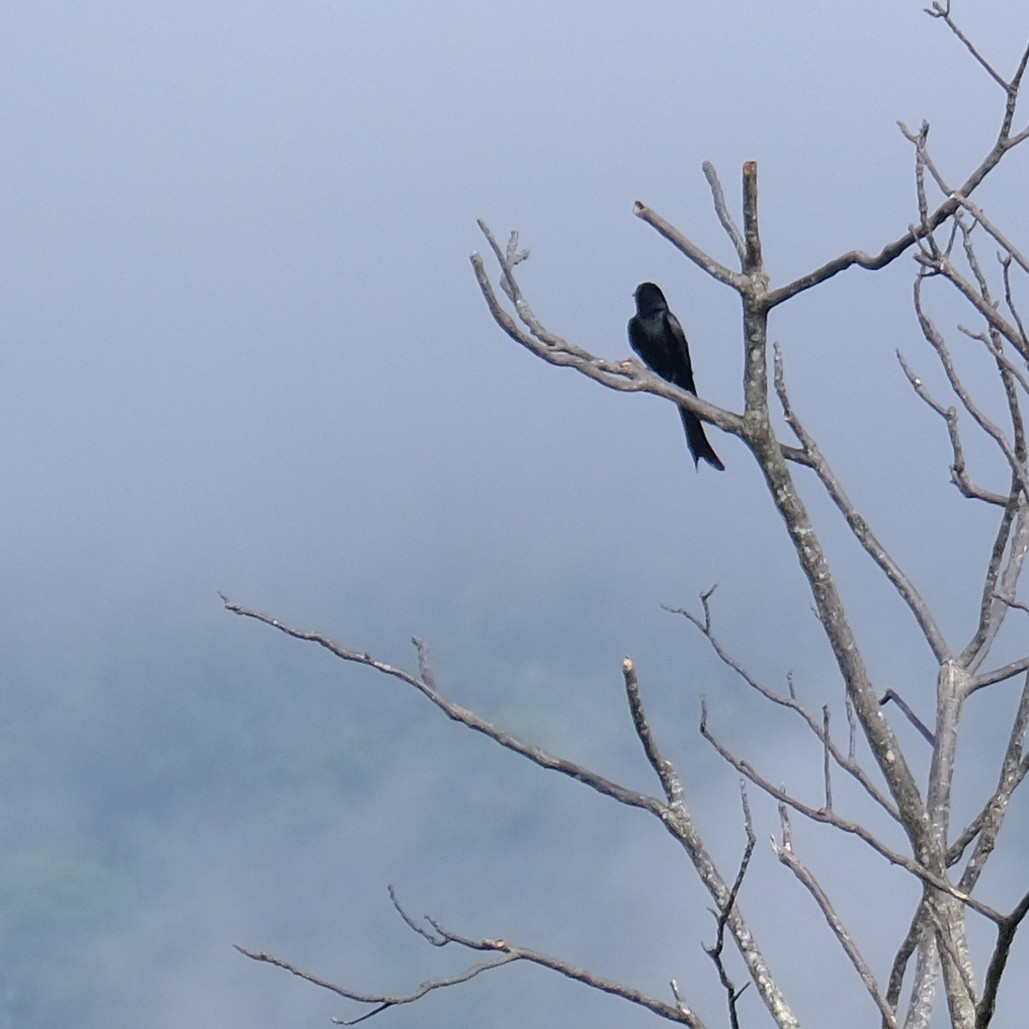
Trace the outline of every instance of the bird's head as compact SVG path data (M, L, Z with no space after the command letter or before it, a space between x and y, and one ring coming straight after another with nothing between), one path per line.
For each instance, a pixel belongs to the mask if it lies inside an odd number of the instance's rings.
M638 314L643 317L668 309L667 302L661 289L655 284L651 282L644 282L637 287L634 293Z

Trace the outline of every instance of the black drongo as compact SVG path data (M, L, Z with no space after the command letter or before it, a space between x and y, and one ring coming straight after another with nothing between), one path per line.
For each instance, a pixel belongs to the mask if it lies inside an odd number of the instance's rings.
M670 311L661 289L653 283L646 282L639 285L634 293L637 313L628 323L629 340L633 349L650 369L669 382L696 395L696 391L687 339L679 322ZM690 411L680 408L688 446L696 465L702 458L718 470L724 470L724 466L707 439L701 421Z

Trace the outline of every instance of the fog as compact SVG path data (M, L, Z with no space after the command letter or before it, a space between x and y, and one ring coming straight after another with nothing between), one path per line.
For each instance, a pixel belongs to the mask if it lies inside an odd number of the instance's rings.
M730 264L700 164L712 160L736 211L742 161L759 162L765 259L779 284L850 248L878 249L916 218L912 152L894 123L931 121L933 154L955 183L977 164L995 136L1004 97L953 36L915 3L777 4L352 2L29 4L0 11L3 373L0 377L2 782L0 1026L319 1026L364 1010L237 953L231 944L269 951L358 991L405 990L475 963L476 955L430 949L395 917L385 889L392 882L406 907L472 937L506 937L669 1000L672 977L711 1026L725 1022L725 1000L699 944L713 941L707 898L670 837L648 818L543 772L450 723L412 690L225 611L218 593L407 668L417 667L411 636L427 641L441 690L515 733L646 793L658 792L625 711L620 661L632 655L660 743L681 768L700 829L729 877L744 845L735 777L696 732L702 694L717 732L777 782L818 793L822 753L795 722L761 708L674 608L710 589L720 638L757 675L843 717L841 688L780 522L744 447L713 432L726 472L693 471L674 406L651 396L617 394L521 352L492 322L468 265L480 218L532 249L520 282L548 327L605 357L623 358L635 284L659 281L690 337L701 395L739 410L742 354L738 305L631 214L639 198ZM794 401L862 510L928 599L955 646L972 630L993 522L954 493L944 430L911 393L893 354L898 347L935 386L941 381L911 310L911 257L878 274L851 271L774 313ZM875 1015L846 959L765 842L778 825L772 804L753 798L760 844L741 904L805 1025L863 1026ZM644 1026L654 1017L538 969L507 968L375 1019L389 1026ZM803 482L878 685L901 689L924 718L932 710L934 666L910 619L809 480ZM884 976L918 891L909 877L815 827L796 825L798 845ZM1008 73L1025 43L1024 5L1010 1L954 8L965 31ZM1014 240L1029 240L1026 151L1012 153L977 197ZM982 897L1005 910L1024 892L1025 807L1017 801ZM994 780L1011 683L979 711L967 788ZM1009 982L995 1025L1015 1027L1024 984ZM929 760L912 730L896 726L918 769ZM747 991L747 1024L766 1024L757 996ZM783 939L781 920L808 926L803 939Z

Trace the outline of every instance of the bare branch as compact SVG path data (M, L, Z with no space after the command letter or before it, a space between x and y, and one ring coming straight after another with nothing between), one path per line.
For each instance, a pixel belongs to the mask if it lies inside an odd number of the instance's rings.
M988 331L980 334L960 326L963 334L981 343L994 359L1008 406L1013 444L971 404L941 337L920 309L921 281L916 282L915 303L924 335L936 351L954 391L977 423L993 438L1008 459L1013 478L1009 494L1003 500L1004 513L991 550L981 592L979 619L975 632L958 659L962 666L974 673L986 655L1009 610L997 597L999 578L1005 581L1001 592L1013 594L1024 563L1029 530L1026 518L1027 441L1018 388L1029 391L1025 376L1003 350L1006 338L1017 351L1029 353L1020 320L1015 328L998 316L988 281L975 251L972 229L958 211L953 224L962 241L964 255L975 282L974 287L956 272L949 258L931 245L931 234L927 237L928 249L922 260L924 267L947 278L987 321ZM1001 258L1008 307L1018 316L1010 291L1010 255ZM921 137L917 142L920 162L934 168ZM953 442L956 438L956 417L951 409L946 412ZM959 443L955 443L956 466L960 460ZM947 188L934 169L934 175L943 190ZM905 365L905 371L913 385L917 382Z
M834 812L811 807L794 797L759 774L747 761L737 758L708 730L706 722L706 707L702 706L701 733L724 759L741 774L770 796L813 821L831 826L860 839L891 864L903 867L924 882L949 895L990 920L999 923L1004 917L996 910L959 890L944 878L910 858L888 847L864 826L844 819Z
M427 646L424 641L417 637L412 637L412 643L415 647L417 652L419 664L419 674L423 682L432 690L437 690L437 686L429 659Z
M915 174L916 197L919 214L919 222L924 234L918 242L920 251L928 251L934 258L942 256L934 237L933 228L930 224L928 199L925 184L925 172L928 168L936 179L935 168L928 160L926 146L929 130L929 123L923 120L918 133L911 132L903 122L898 122L898 127L906 139L915 145L915 153L916 159ZM937 183L942 189L942 184L937 178ZM945 195L950 191L943 189Z
M980 606L980 621L976 631L960 658L971 671L977 671L985 659L1008 614L1016 606L1008 601L1016 592L1029 550L1029 498L1017 491L1016 484L1012 483L1011 498L999 527L985 577Z
M515 946L502 939L470 939L446 929L433 919L426 919L439 936L434 938L416 924L393 897L393 902L406 924L436 947L454 943L467 949L502 955L452 976L442 977L422 983L418 989L406 994L370 994L358 993L302 970L291 963L263 952L255 952L236 945L238 951L248 957L280 967L305 980L353 1001L377 1005L375 1009L354 1020L334 1020L337 1024L354 1025L392 1007L413 1003L433 991L466 982L482 973L519 961L539 965L592 988L621 998L651 1011L669 1021L699 1029L703 1029L703 1022L683 1004L672 1005L647 996L639 991L576 967L562 960L535 950Z
M959 880L959 888L968 892L974 888L994 847L1013 795L1029 771L1029 756L1023 756L1026 733L1029 726L1029 673L1027 675L999 774L997 787L979 814L947 851L947 867L957 863L970 841L978 837L975 849Z
M742 266L746 260L746 252L743 236L730 215L727 206L723 190L712 162L705 161L702 166L703 171L711 189L715 211L720 222L733 244Z
M919 251L916 260L922 267L925 275L941 276L953 285L958 291L982 316L991 329L1003 336L1022 357L1029 362L1029 349L1026 345L1024 334L1019 325L1010 323L1000 312L997 306L989 302L978 289L959 272L946 254L937 248ZM920 278L916 283L916 289L920 282Z
M989 419L971 397L957 373L946 342L924 310L921 301L921 277L914 285L914 303L917 317L924 336L936 352L953 390L965 408L979 426L998 446L1007 460L1013 476L1017 482L1019 489L1029 495L1029 481L1024 464L1020 462L1011 443L995 423Z
M891 969L886 997L890 1009L895 1011L898 1007L903 985L905 971L922 938L927 918L925 910L925 902L924 897L917 908L907 933L898 950Z
M514 302L523 329L501 304L490 282L480 255L474 252L470 257L481 290L492 315L499 326L514 340L551 364L573 367L610 388L625 391L635 391L643 388L636 382L638 369L650 375L640 366L632 367L635 362L608 362L594 356L564 339L542 328L520 293L511 265L506 263L505 251L498 244L487 226L480 220L479 225L497 258L505 291L514 296Z
M888 702L893 701L901 710L916 729L930 745L934 745L934 735L928 728L917 716L903 698L892 689L887 689L882 698L881 703L884 707Z
M745 784L742 779L740 785L745 832L747 841L737 875L726 903L716 914L717 920L717 931L715 945L704 948L715 964L721 985L726 989L731 1029L739 1029L737 1002L748 984L738 990L729 976L722 959L726 926L729 912L735 904L750 862L756 842Z
M623 671L631 715L636 732L642 744L648 760L660 780L669 804L676 805L684 805L684 794L681 782L672 764L663 757L654 739L644 711L633 661L627 657L623 662Z
M664 817L665 805L657 799L623 787L573 762L552 756L519 740L488 722L475 713L446 699L428 682L387 663L377 660L369 654L347 649L320 633L293 628L270 616L222 598L226 609L241 616L261 622L296 639L318 644L342 660L369 667L385 675L395 678L416 689L448 717L486 736L505 748L521 755L540 767L555 771L581 782L597 792L628 806L640 808L660 818Z
M937 849L927 829L926 814L919 787L890 726L879 707L876 692L842 600L827 556L789 469L768 414L767 343L768 294L763 292L764 270L753 270L747 279L751 289L742 293L744 337L746 341L744 383L745 406L743 439L760 466L769 495L787 529L796 558L808 582L815 609L870 748L898 808L900 820L920 861L933 866L939 859ZM745 215L756 223L756 172L752 163L744 165ZM748 235L748 256L753 252Z
M729 902L732 892L726 885L695 828L690 815L684 804L670 805L666 819L667 830L681 843L703 884L715 901L719 911L723 912L726 924L747 967L750 977L775 1023L781 1029L799 1029L799 1022L791 1011L774 980L762 954L737 905Z
M791 836L788 832L788 817L786 807L780 804L780 816L783 826L783 843L777 845L773 839L773 848L780 862L787 866L812 895L828 925L846 954L882 1015L883 1023L888 1029L897 1029L898 1025L895 1013L842 921L835 911L827 895L809 870L794 854Z
M1029 273L1029 261L987 217L981 208L959 192L954 190L949 194L955 198L962 208L968 211L979 225L1007 252L1010 260L1014 260L1023 270Z
M744 268L746 282L752 293L758 292L764 301L768 283L768 278L763 263L758 212L758 191L757 164L753 161L746 161L743 166L742 185L745 253Z
M998 73L954 22L950 15L950 7L949 0L945 5L934 0L931 9L925 9L930 16L944 21L954 34L965 46L979 64L996 83L1007 93L1011 88L1008 82Z
M940 977L941 961L934 924L929 911L929 901L927 896L924 906L924 919L922 925L922 933L916 949L915 966L907 1012L904 1025L905 1029L928 1029Z
M614 982L541 952L513 945L503 940L477 940L462 936L442 927L437 921L429 919L433 926L447 942L453 942L469 949L484 951L502 950L514 960L523 960L549 969L592 988L621 998L655 1013L667 1020L699 1029L703 1029L703 1023L693 1012L679 1005L673 1005L651 998L637 990Z
M685 804L678 803L667 806L655 798L632 791L570 761L552 756L513 737L489 723L473 712L447 700L424 680L364 653L348 650L322 634L292 628L277 620L222 597L226 610L264 623L294 638L316 643L343 660L367 666L414 687L450 718L486 736L503 747L521 755L541 767L564 774L621 803L648 811L660 818L667 830L686 850L702 882L719 904L723 904L729 892L694 826ZM728 920L729 927L766 1006L781 1029L795 1029L799 1025L782 996L742 915L733 907ZM522 952L521 958L546 964L538 955ZM455 940L469 946L466 941L455 936Z
M392 884L388 884L388 892L391 903L399 916L412 931L419 935L434 947L443 947L447 941L443 938L437 936L414 920L404 909L400 903Z
M951 466L951 480L964 497L971 499L977 499L996 506L1006 507L1010 496L985 490L971 482L967 475L963 449L959 433L957 413L953 406L946 407L930 394L922 379L914 374L898 349L896 356L904 372L917 395L935 412L945 421L953 451L953 462Z
M1005 290L1005 300L1014 322L1018 329L1024 347L1016 346L1016 350L1023 353L1029 350L1029 337L1017 306L1013 300L1010 277L1011 258L1017 259L1020 264L1029 264L1026 258L1013 249L1009 249L1007 256L1001 257L1002 272ZM1019 371L1018 377L1023 389L1029 392L1029 384Z
M633 206L633 214L655 229L676 248L711 277L738 290L743 288L743 276L730 270L714 259L658 214L641 201L637 200Z
M988 350L997 362L998 370L1004 378L1012 380L1010 387L1014 388L1015 384L1024 392L1029 394L1029 379L1021 368L1008 356L1000 342L1001 335L996 329L991 327L988 334L974 332L965 326L958 324L958 330L969 338L979 342ZM1021 339L1016 349L1020 351L1023 344L1029 349L1029 341ZM1016 420L1021 417L1016 405Z
M949 657L950 651L925 601L870 528L847 495L817 443L801 422L792 405L786 388L781 350L776 345L774 360L774 379L776 391L786 419L810 460L810 465L839 511L844 517L854 537L883 573L913 614L935 658L941 662Z
M985 1029L991 1022L995 1009L997 991L1009 956L1014 937L1021 923L1029 911L1029 893L1027 893L1012 913L998 929L998 939L986 975L983 994L976 1011L976 1029Z
M1017 490L1017 484L1012 482L1012 491L1005 506L990 553L981 593L979 621L975 632L959 658L960 662L971 670L976 670L986 656L1008 613L1009 605L998 599L998 583L1001 578L1013 588L1017 584L1024 558L1023 538L1029 531L1029 524L1025 517L1026 498ZM1009 556L1002 572L1005 554Z
M428 981L420 985L418 989L408 994L368 994L356 992L301 969L291 962L262 951L253 951L235 943L234 948L240 953L253 960L270 964L283 969L295 976L347 999L360 1003L378 1005L375 1009L352 1021L334 1020L337 1024L355 1025L391 1007L412 1003L436 990L466 982L487 971L519 960L514 954L506 954L491 961L484 962L451 976Z
M853 736L851 737L849 754L845 756L814 718L793 695L792 677L788 677L790 696L784 697L771 690L755 678L726 650L713 632L710 599L714 591L713 587L700 596L704 612L703 621L686 609L664 608L671 613L682 615L704 635L719 660L733 671L753 690L770 702L795 713L829 752L839 767L855 779L875 802L894 819L900 821L896 806L875 784L856 760ZM852 713L852 704L848 710Z
M995 594L995 598L1004 603L1011 608L1029 613L1029 603L1022 602L1010 597L1006 597L999 593Z
M831 780L831 750L829 745L830 737L830 709L828 705L823 705L823 775L825 795L825 809L831 811L833 807Z
M670 980L670 988L677 1002L679 1009L684 1012L688 1012L688 1009L677 982L674 978Z
M635 727L649 761L662 783L669 805L665 818L666 829L682 844L702 882L716 902L719 912L719 942L726 926L730 929L755 984L776 1024L786 1029L797 1026L797 1022L783 999L766 966L762 955L734 902L747 866L744 861L733 888L728 890L694 826L692 818L686 805L681 782L672 765L663 758L654 740L643 709L633 662L625 658L623 668L630 709ZM749 806L744 792L743 799L744 811L749 830ZM722 982L727 985L720 959L716 961L722 975ZM729 995L737 997L743 992L733 989ZM734 1001L730 1001L730 1009L734 1012Z
M951 217L960 205L959 196L966 200L1008 152L1029 137L1029 128L1012 136L1011 131L1021 83L1029 57L1029 46L1023 53L1016 72L1010 82L1004 82L986 62L974 51L976 57L991 76L1001 83L1006 93L1005 109L995 142L978 166L958 189L946 197L931 214L927 212L921 223L881 249L878 254L872 255L855 249L832 259L813 271L770 293L766 302L769 309L854 266L869 270L878 270L889 264Z
M991 685L1004 681L1029 669L1029 655L1006 665L991 672L976 676L972 681L970 693Z
M977 999L977 986L966 941L962 938L955 939L952 920L944 920L944 913L938 908L941 898L931 897L927 906L928 916L932 923L938 949L943 958L942 969L952 1020L955 1025L969 1025ZM964 927L959 917L958 924Z

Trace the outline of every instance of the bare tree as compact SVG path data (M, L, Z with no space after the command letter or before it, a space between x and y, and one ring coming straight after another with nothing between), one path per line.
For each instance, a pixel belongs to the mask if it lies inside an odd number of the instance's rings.
M700 595L700 611L680 610L714 652L759 698L794 714L823 750L821 801L814 805L775 783L718 736L702 710L700 733L740 777L747 844L738 868L728 875L715 866L688 808L680 775L663 755L645 712L634 664L627 658L622 670L632 724L661 791L644 795L519 740L442 695L421 642L415 638L419 670L413 673L228 600L227 609L326 648L344 661L365 665L414 688L448 717L543 768L575 779L620 805L642 809L657 818L679 845L714 902L716 942L707 949L725 993L729 1023L739 1026L738 1001L745 985L754 988L777 1027L800 1025L747 921L738 896L755 846L747 789L767 795L778 807L781 829L774 853L811 897L862 983L883 1027L928 1027L942 985L951 1024L959 1029L989 1025L1014 937L1029 908L1029 893L1012 895L1002 910L981 902L974 891L996 843L1014 793L1029 771L1025 740L1029 711L1029 653L1023 652L1029 604L1017 592L1029 548L1029 466L1023 408L1029 394L1029 341L1016 297L1029 271L1029 260L972 198L977 186L1029 132L1015 125L1019 92L1029 59L1029 46L1009 78L996 69L953 21L949 7L935 2L928 13L948 28L1003 94L999 128L989 150L958 185L944 180L928 145L929 127L900 128L913 147L918 219L876 254L848 251L784 286L771 287L762 254L756 163L743 165L741 226L734 220L713 167L704 165L715 213L737 256L739 270L726 266L641 202L634 211L707 275L736 293L743 309L743 410L720 408L659 378L633 360L607 361L549 330L537 318L518 284L517 268L528 256L513 233L505 246L479 222L499 270L499 292L478 253L471 260L480 289L496 322L513 340L550 364L570 367L610 389L662 396L742 441L760 470L801 570L842 681L848 730L834 733L828 708L812 713L795 695L768 687L741 665L715 632L710 592ZM909 253L914 257L914 307L922 333L949 383L950 397L935 396L906 357L897 357L915 396L940 418L951 448L951 479L963 498L994 510L996 527L978 589L978 616L967 640L949 639L917 588L860 513L791 399L783 357L776 346L769 354L769 317L775 309L851 268L877 271ZM876 689L797 478L830 499L861 548L908 610L937 667L935 724L922 725L902 695ZM920 886L920 898L885 982L879 981L825 891L794 845L790 817L800 817L860 839L877 858L906 870ZM470 938L431 920L414 921L390 892L399 917L428 943L482 952L486 959L452 976L424 983L404 996L356 991L317 977L276 956L240 948L250 958L277 965L342 997L372 1006L350 1024L514 962L537 964L689 1027L704 1025L675 981L663 1000L504 939ZM1009 690L1020 681L1022 689L1003 754L998 755L997 782L969 824L955 831L949 821L963 709L988 690ZM899 828L905 844L891 847L882 828L851 819L834 805L833 780L845 775L865 792L884 822ZM930 313L936 290L952 290L966 304L968 324L959 324L961 363ZM890 724L890 701L932 749L927 777L921 782ZM977 355L993 371L1003 417L990 417L990 398L974 395L957 368ZM965 461L968 434L979 434L1000 457L1003 481L988 483ZM974 968L968 934L970 918L992 924L996 943L984 969ZM733 981L724 947L728 937L742 959L744 987ZM1013 656L998 664L1001 642ZM781 414L788 436L775 428Z

